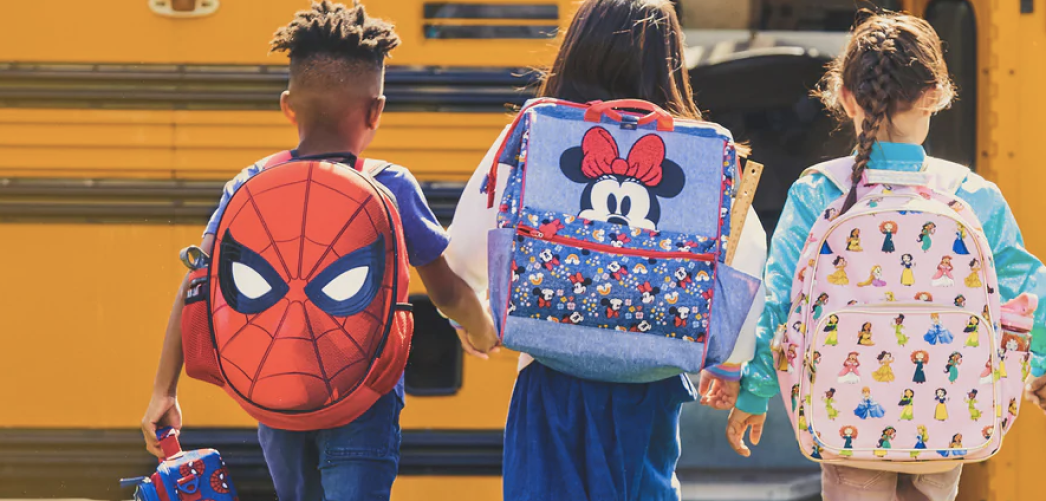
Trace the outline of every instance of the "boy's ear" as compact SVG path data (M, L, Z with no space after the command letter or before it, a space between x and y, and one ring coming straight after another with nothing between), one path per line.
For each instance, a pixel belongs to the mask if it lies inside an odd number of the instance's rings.
M290 101L290 91L286 90L281 93L280 100L280 106L283 113L287 118L293 125L297 125L296 114L291 106Z
M367 125L368 129L375 130L377 129L380 123L380 119L386 103L386 97L382 95L376 98L371 103L367 115Z

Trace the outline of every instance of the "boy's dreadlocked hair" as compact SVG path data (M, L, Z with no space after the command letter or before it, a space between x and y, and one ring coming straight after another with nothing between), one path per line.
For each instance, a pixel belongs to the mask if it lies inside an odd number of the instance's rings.
M944 59L941 41L931 25L924 20L908 15L887 11L875 12L863 8L859 13L848 46L831 64L815 94L843 121L847 118L842 106L841 90L848 90L865 113L865 118L857 142L857 154L852 176L853 186L848 194L841 213L850 209L856 203L856 188L869 162L878 132L884 127L889 127L894 113L909 110L927 91L935 89L940 93L932 111L938 111L949 106L955 93Z
M369 17L358 0L354 0L352 7L326 0L313 3L310 9L297 12L294 20L288 25L277 30L270 44L272 52L286 52L290 56L292 67L314 57L324 57L372 63L380 70L388 53L399 45L400 41L392 25L378 18Z

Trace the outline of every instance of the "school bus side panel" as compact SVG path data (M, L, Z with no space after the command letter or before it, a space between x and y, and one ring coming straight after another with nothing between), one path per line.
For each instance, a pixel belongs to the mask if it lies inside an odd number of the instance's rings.
M195 18L172 18L159 15L150 9L151 0L106 0L102 1L64 1L45 7L38 2L6 2L1 11L7 23L0 39L0 60L32 63L55 62L95 63L238 64L276 65L285 63L284 55L268 55L268 43L276 29L290 22L295 11L310 7L307 0L221 0L219 8L212 15ZM423 0L382 0L365 3L369 13L395 23L404 44L392 54L396 65L465 66L501 66L506 63L505 54L512 54L511 64L519 68L548 62L551 55L549 37L490 39L478 44L476 39L435 39L425 37L427 26L473 26L480 25L534 27L541 33L553 34L561 19L569 19L574 7L566 0L519 0L486 2L498 6L517 4L555 6L552 19L540 14L533 19L517 19L495 13L489 19L424 19L425 6L446 3ZM463 4L478 2L465 0Z

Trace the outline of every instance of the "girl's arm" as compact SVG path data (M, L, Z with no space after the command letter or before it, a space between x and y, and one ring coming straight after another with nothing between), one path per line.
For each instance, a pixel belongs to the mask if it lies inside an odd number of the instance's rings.
M488 171L501 144L504 141L508 126L501 133L481 162L467 184L459 200L452 223L448 230L450 237L450 243L444 254L450 268L470 286L485 304L488 285L487 239L489 231L496 228L497 204L492 208L487 208L486 184ZM506 186L510 165L499 164L497 193L502 193Z
M1046 268L1038 258L1026 250L1020 229L1009 206L997 186L977 176L970 176L958 193L977 214L994 255L999 291L1004 302L1015 298L1024 292L1037 295L1040 301L1035 313L1031 345L1031 372L1033 377L1046 376L1046 289Z
M830 203L843 194L824 176L817 173L800 178L790 189L786 203L770 244L770 253L765 270L763 283L766 289L765 307L756 329L756 343L754 357L743 369L740 395L735 408L749 414L764 414L767 410L768 400L777 394L779 389L770 345L777 327L787 321L791 304L790 296L798 259L812 227Z
M742 327L730 357L724 363L712 368L711 372L722 379L736 381L741 379L741 366L752 359L756 348L756 327L764 309L765 301L765 285L760 285L746 319ZM739 271L754 277L761 277L767 258L766 233L756 212L750 207L739 239L736 245L738 246L731 266Z

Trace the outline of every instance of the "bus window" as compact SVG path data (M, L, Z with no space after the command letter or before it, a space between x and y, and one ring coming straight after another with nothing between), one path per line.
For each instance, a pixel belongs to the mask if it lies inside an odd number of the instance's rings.
M929 154L975 168L977 156L976 126L977 114L977 46L976 25L973 8L967 0L933 0L925 10L925 18L935 29L945 43L945 59L960 95L950 109L942 111L932 123L926 145Z
M409 300L413 306L415 332L412 340L412 344L405 375L405 390L412 395L419 396L453 395L461 388L462 378L463 352L455 330L439 312L426 295L412 295Z
M677 0L677 12L681 12L681 19L686 29L737 29L771 31L818 31L845 32L849 30L854 20L855 4L854 0L755 0L728 2L711 2L695 0ZM900 0L881 0L874 3L881 8L891 10L900 10L902 6Z
M559 8L558 4L482 4L434 2L424 4L424 33L426 39L537 39L554 37L558 28Z

